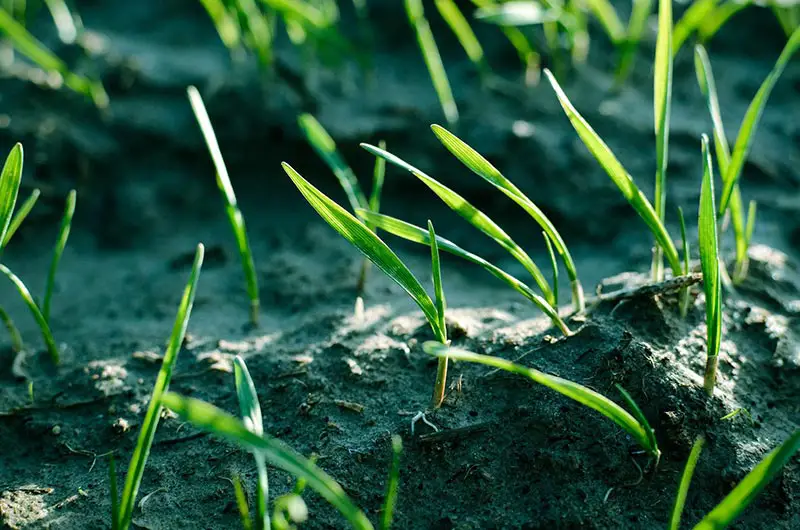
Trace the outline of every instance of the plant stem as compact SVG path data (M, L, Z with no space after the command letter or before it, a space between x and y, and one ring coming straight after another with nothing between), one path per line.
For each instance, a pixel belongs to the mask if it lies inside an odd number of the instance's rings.
M715 355L716 356L708 356L707 359L704 378L704 389L709 396L712 396L716 382L716 378L719 356Z

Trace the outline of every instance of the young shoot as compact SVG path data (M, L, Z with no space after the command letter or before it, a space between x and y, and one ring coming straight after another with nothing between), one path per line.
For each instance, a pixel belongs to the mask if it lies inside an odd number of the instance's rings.
M727 527L743 512L789 461L800 448L800 430L795 430L786 441L770 453L735 487L731 493L695 526L693 530L720 530Z
M383 507L381 511L381 517L379 527L380 530L389 530L392 522L399 489L400 457L402 450L402 440L400 436L394 435L391 440L392 448L392 460L387 482L386 491Z
M131 526L136 499L161 415L162 409L161 398L167 392L179 351L183 343L192 309L204 255L204 248L202 244L198 244L191 272L181 300L171 334L141 428L128 470L118 509L114 517L117 530L128 530Z
M16 210L4 238L0 244L0 250L6 246L7 246L25 219L30 213L41 195L41 191L37 188L32 191L30 196Z
M45 319L49 324L50 321L50 309L52 297L55 286L55 278L59 263L69 237L73 215L75 211L77 195L75 190L71 190L67 198L65 208L60 227L59 233L48 273L44 296L42 306L42 312Z
M434 288L436 309L438 316L438 326L442 333L440 339L442 344L449 344L447 337L446 318L445 314L446 308L446 302L443 289L439 251L436 236L432 222L428 219L428 228L430 243L432 267L432 276ZM445 396L445 390L448 367L448 360L445 358L439 358L435 383L433 401L434 407L439 407L443 403Z
M279 468L296 477L307 480L309 486L340 512L355 530L373 530L373 526L364 514L350 499L338 483L310 461L280 441L265 435L257 436L240 420L208 403L169 392L163 395L160 400L163 405L197 428L237 443L251 452L258 452L272 465Z
M462 47L480 75L485 79L491 74L491 70L485 58L483 49L474 32L466 19L454 0L436 0L435 4L438 11L455 35Z
M604 396L580 384L530 368L522 366L501 358L474 353L463 349L449 347L429 340L422 346L426 352L437 357L447 357L455 361L464 361L482 364L524 376L598 412L614 422L626 432L658 463L661 454L656 441L655 436L646 419L627 393L623 392L623 397L629 405L633 404L632 414Z
M683 472L679 486L669 525L669 530L680 530L680 523L690 485L704 442L704 438L700 435L694 443Z
M423 312L436 338L444 345L447 341L446 329L443 324L445 315L440 315L439 309L444 303L435 304L420 283L407 267L397 256L371 229L325 195L306 180L290 166L285 161L282 165L284 170L308 202L327 223L361 252L374 264L409 294ZM439 376L446 375L446 365L444 375L440 366L434 391L434 407L440 406L446 382Z
M434 37L424 13L423 0L404 0L405 8L410 22L416 34L418 43L445 117L448 123L453 124L457 123L459 119L459 114L455 99L437 46Z
M253 326L258 324L260 308L260 300L257 276L252 253L248 239L244 217L239 209L237 201L221 151L209 117L202 99L196 87L190 86L187 90L188 97L216 170L216 182L225 202L226 213L235 237L245 278L246 289L250 300L250 319Z
M721 338L722 312L721 280L715 202L714 186L711 161L707 136L703 134L702 139L703 173L698 220L698 238L703 276L703 283L706 300L707 350L707 359L704 380L704 388L709 396L713 394L715 384Z

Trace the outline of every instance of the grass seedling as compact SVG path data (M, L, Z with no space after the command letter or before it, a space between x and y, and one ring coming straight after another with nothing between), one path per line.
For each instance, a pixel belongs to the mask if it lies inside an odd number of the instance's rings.
M394 435L391 440L392 448L392 460L389 472L384 503L381 513L381 517L379 527L380 530L389 530L392 522L399 489L400 457L402 450L402 440L400 436Z
M111 521L112 530L119 530L119 519L118 521L119 507L118 486L115 460L113 452L109 452L109 479L111 502Z
M681 517L684 509L686 499L691 482L704 442L704 438L700 435L694 443L683 472L679 486L669 525L669 530L679 530Z
M179 351L183 344L194 301L196 289L204 256L204 246L198 244L191 272L180 303L170 337L142 425L128 470L118 509L115 518L118 530L126 530L130 528L136 499L162 411L161 397L167 392Z
M633 0L632 9L625 34L624 42L618 43L619 57L615 80L616 85L620 86L624 83L633 67L637 50L647 24L647 20L651 13L653 0Z
M0 249L4 248L10 241L21 225L22 223L32 210L39 198L41 193L39 189L34 189L31 194L21 206L17 208L13 218L10 223L6 232L5 237L0 244Z
M55 286L55 278L60 260L68 240L73 216L75 211L77 195L76 190L71 190L68 195L64 212L62 219L58 236L48 274L42 306L42 312L45 319L49 324L50 321L50 309L52 296Z
M654 236L675 276L680 276L682 269L678 253L670 236L656 211L646 197L636 185L632 178L609 148L573 106L554 77L549 71L545 70L546 75L554 90L564 111L583 142L620 190L629 203L644 221Z
M441 331L440 342L443 344L449 344L447 338L446 315L445 317L446 305L446 301L443 289L439 251L436 236L432 222L428 219L428 229L430 242L432 269L432 276L434 288L436 309L438 317L438 326ZM448 366L448 359L439 358L435 383L435 389L433 401L435 407L439 407L444 400Z
M553 277L552 283L553 301L553 306L557 309L559 305L559 275L557 259L551 242L546 232L542 232L542 233L548 253L550 259Z
M800 430L796 430L785 442L766 456L734 489L730 494L707 515L699 524L695 526L693 530L721 530L730 525L760 493L800 448Z
M671 40L672 36L672 0L659 0L658 31L655 56L654 71L654 117L656 146L655 212L662 224L665 222L666 208L666 184L668 160L669 129L672 87L672 73L673 65ZM663 261L663 251L656 240L652 268L653 280L658 282L664 280Z
M404 0L406 11L410 22L416 34L418 43L445 117L448 123L453 124L457 123L459 119L459 113L441 57L429 24L425 16L422 0Z
M678 207L678 213L683 251L684 256L683 271L683 275L688 275L690 272L690 251L689 242L687 237L685 221L682 208ZM683 318L688 314L688 308L690 300L690 292L688 286L679 291L679 301L680 313Z
M463 249L454 243L440 236L436 236L437 247L470 262L480 266L534 303L538 308L542 310L565 335L570 335L571 331L560 317L556 309L546 300L535 293L532 289L516 278L479 256ZM429 246L431 242L429 231L425 229L386 215L378 214L364 210L359 210L358 215L374 224L381 229L398 237L414 242Z
M225 202L225 210L236 240L245 279L246 288L250 302L250 319L253 326L258 324L260 308L260 302L257 276L252 253L248 239L244 217L239 209L237 201L222 154L217 141L211 122L200 94L195 87L191 86L187 90L189 101L202 133L216 170L216 182Z
M243 422L212 405L196 399L184 397L174 393L168 392L161 397L161 403L197 428L227 439L240 445L252 452L259 452L271 464L299 478L304 478L310 486L341 513L355 530L373 530L373 526L361 510L351 501L342 488L336 481L308 460L280 441L266 436L258 436L249 430Z
M328 224L360 251L373 263L408 293L421 309L436 337L442 344L446 343L446 330L440 323L444 321L436 306L420 283L407 267L397 256L371 229L325 195L307 181L289 165L284 162L282 165L286 173L309 203ZM433 407L441 406L440 397L444 396L445 382L437 377L437 383L434 389Z
M0 252L9 240L32 207L30 198L16 217L14 215L15 208L22 176L24 153L22 144L17 143L10 152L0 173L0 243ZM0 263L0 272L12 282L23 300L30 310L40 329L48 351L54 363L59 363L59 352L51 332L47 321L25 285L13 272L4 265ZM22 340L9 315L3 310L3 316L0 316L10 333L12 340L12 347L18 350L22 350Z
M243 529L246 530L252 530L253 528L251 517L246 494L240 477L238 475L234 475L231 480L233 484L236 503L239 513Z
M524 376L598 412L614 422L632 437L657 462L661 455L652 429L637 406L633 406L633 415L606 397L580 384L541 372L537 370L519 365L501 358L474 353L466 350L449 347L429 340L423 347L426 352L437 357L447 357L455 361L464 361L482 364ZM625 401L629 404L634 403L629 395L622 390Z
M40 42L20 23L12 17L10 13L4 9L0 9L0 31L7 37L14 47L18 51L42 69L48 72L58 75L61 81L70 89L92 100L98 108L106 108L109 102L107 94L99 81L94 81L70 71L67 65Z
M487 76L491 74L491 69L486 61L483 49L469 23L461 11L456 4L454 0L436 0L435 4L438 11L455 35L460 44L475 67L480 75L486 80Z
M701 190L698 223L698 238L703 276L703 283L706 300L707 350L707 359L704 380L704 388L709 396L713 394L716 379L716 375L721 338L722 313L721 278L717 230L714 187L712 169L707 136L702 135L703 178Z
M261 410L255 386L244 361L239 355L234 358L234 372L237 395L244 424L252 433L260 437L264 432ZM269 496L268 477L265 459L261 453L255 452L253 454L256 465L257 473L256 504L256 522L254 526L256 530L270 530L269 514L267 504Z

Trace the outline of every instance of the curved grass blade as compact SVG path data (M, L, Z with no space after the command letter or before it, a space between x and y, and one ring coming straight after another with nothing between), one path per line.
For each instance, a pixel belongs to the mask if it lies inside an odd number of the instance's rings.
M55 278L59 263L69 237L73 215L75 211L77 195L76 190L71 190L68 195L58 237L49 269L42 306L42 312L45 319L49 324L50 310L52 297L55 286Z
M483 49L474 32L461 11L453 0L436 0L435 4L440 14L451 29L470 60L483 77L491 73L491 69L486 61Z
M586 0L586 5L598 20L613 44L617 45L625 39L625 29L612 3L608 0Z
M719 216L723 215L728 207L735 186L739 180L744 163L752 144L753 137L770 94L792 56L800 47L800 27L793 32L781 53L772 70L760 87L750 104L742 121L732 153L730 162L723 180L724 186L719 208Z
M212 405L196 399L188 398L170 392L163 395L161 399L162 404L199 429L210 432L235 442L252 451L258 451L273 465L299 478L305 478L310 486L341 513L350 523L353 528L359 530L373 530L372 525L361 510L356 507L336 481L308 460L280 441L266 436L260 437L251 432L241 421Z
M7 311L0 306L0 320L6 328L9 334L11 342L11 350L15 353L22 351L24 344L20 333Z
M575 265L566 245L556 228L543 212L518 188L488 161L474 149L457 137L439 125L431 125L432 130L442 144L470 170L494 186L514 201L528 213L547 234L564 262L571 283L573 302L576 311L582 311L584 307L583 289L580 283Z
M436 236L432 222L428 219L428 228L432 262L432 274L434 287L436 307L437 313L439 318L438 323L441 333L442 343L447 344L446 323L446 301L443 289L439 251ZM448 360L440 358L438 363L432 403L434 408L440 407L443 402L445 397L447 373L448 369Z
M454 243L440 236L436 236L437 246L443 250L482 267L490 273L505 283L531 301L551 319L566 336L572 333L552 305L534 292L525 284L481 257L465 250ZM422 228L392 217L363 210L358 210L358 215L374 224L379 228L401 238L428 246L430 245L430 235L428 231Z
M246 495L241 479L238 475L234 475L232 479L237 508L239 512L241 522L244 530L252 530L253 527Z
M658 447L653 444L653 434L633 416L623 408L604 396L580 384L558 377L547 374L534 369L522 366L501 358L474 353L463 349L453 348L431 341L426 341L422 347L427 353L440 357L445 356L456 361L475 362L524 376L602 414L615 423L636 440L639 445L653 457L657 457L660 453Z
M684 509L686 499L691 482L704 442L704 438L700 435L694 443L683 472L671 517L669 526L669 530L679 530L681 517Z
M658 30L654 68L654 118L656 142L656 159L657 167L656 171L654 203L656 214L663 225L665 221L666 209L666 184L668 161L669 129L671 104L673 63L672 56L672 0L659 0ZM663 251L656 240L652 266L653 280L660 281L664 280L663 261Z
M390 248L369 228L321 192L307 181L289 165L284 162L281 166L309 203L328 224L360 251L371 261L409 294L423 312L437 338L444 338L444 331L440 329L438 314L433 302L420 283Z
M676 56L689 36L696 31L706 17L713 12L719 0L695 0L684 12L682 16L674 26L672 37L672 56Z
M28 198L17 210L9 226L4 238L0 244L0 249L4 248L10 241L18 230L22 223L32 210L41 194L40 190L38 188L33 190Z
M241 413L245 426L252 432L258 436L262 436L264 432L262 414L255 386L243 358L237 355L234 359L234 369L235 385ZM256 503L256 530L270 530L270 523L267 503L269 495L268 477L266 463L262 455L256 452L254 458L256 465L258 479L256 492L257 496Z
M434 37L424 13L422 0L404 0L406 11L410 22L415 31L418 43L427 67L445 117L449 124L456 124L459 119L459 114L449 81L437 46Z
M181 300L171 334L142 425L128 470L120 504L119 525L120 530L128 530L131 524L135 502L158 425L162 409L161 398L168 389L177 357L183 343L191 313L204 256L204 245L198 244L191 272Z
M713 178L710 154L708 148L708 136L702 135L702 153L704 169L700 198L698 225L699 232L698 237L703 278L703 284L706 300L707 348L707 358L704 381L704 388L708 394L712 395L716 380L716 372L721 339L721 291L720 268Z
M655 460L655 466L657 467L660 459L661 453L658 447L654 431L651 427L648 421L639 407L630 394L620 385L615 385L632 414L644 429L648 439L648 446L656 449L651 453Z
M800 448L800 430L796 430L784 443L770 453L735 487L733 491L696 526L693 530L721 530L731 524L758 495Z
M223 0L199 0L207 12L212 21L219 36L223 43L229 50L233 50L239 47L241 42L241 29L235 13L229 12Z
M553 295L552 306L557 309L559 306L559 277L558 264L554 250L550 239L545 232L541 232L544 239L548 253L550 259L553 277L552 284L552 291Z
M690 262L690 251L689 242L687 237L685 221L682 208L678 207L678 213L684 257L684 262L683 275L685 276L689 274ZM690 293L688 287L683 287L679 293L679 303L680 313L683 318L688 314L688 307L690 300Z
M393 435L391 440L392 448L392 460L387 483L386 492L379 525L379 530L389 530L391 526L399 488L400 458L402 450L402 441L401 437L397 435Z
M194 114L202 133L216 170L216 182L225 202L225 210L235 237L245 278L246 288L250 302L250 317L252 324L258 325L260 306L260 299L257 275L249 242L244 218L239 208L226 166L209 117L201 96L195 87L189 86L186 91Z
M12 149L6 159L0 175L0 240L5 246L6 237L10 227L17 199L22 175L23 163L23 148L21 143L17 143Z
M363 148L376 156L392 163L410 172L430 188L445 204L480 231L492 239L509 253L529 272L547 300L553 306L553 295L546 279L532 259L505 231L490 218L471 204L465 198L415 167L396 156L384 150L368 144L361 144Z
M549 71L544 71L554 90L564 111L578 134L589 150L598 161L634 209L645 222L663 251L675 276L681 275L681 268L679 256L673 242L651 204L635 184L633 180L613 153L586 121L575 109L558 83Z
M98 108L106 108L109 102L107 94L99 81L92 81L85 77L72 73L64 62L48 49L32 35L4 9L0 9L0 31L6 35L17 50L44 70L59 74L68 88L92 100Z
M313 148L329 167L337 178L347 197L352 210L370 207L367 199L359 186L357 178L352 170L338 153L335 142L320 123L311 114L303 114L298 117L298 124Z
M632 11L629 19L624 41L619 44L620 52L620 56L617 68L615 82L617 86L622 85L629 75L634 63L637 50L647 24L647 20L651 13L653 0L633 0Z
M59 363L59 352L46 319L33 299L29 291L22 281L9 269L4 265L0 263L0 272L8 278L14 285L25 303L31 312L40 329L48 351L55 365Z
M751 5L750 2L724 1L720 4L703 18L700 25L697 29L698 38L701 42L705 42L711 39L724 24L733 16L743 9Z

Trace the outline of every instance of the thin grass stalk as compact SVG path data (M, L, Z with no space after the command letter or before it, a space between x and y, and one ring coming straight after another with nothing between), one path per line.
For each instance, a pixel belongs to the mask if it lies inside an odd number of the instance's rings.
M459 121L459 113L445 69L434 37L424 13L422 0L404 0L406 11L410 22L415 31L418 43L445 117L449 124L453 125Z
M432 275L434 287L436 309L438 316L438 328L440 333L437 339L443 344L448 345L446 322L446 301L443 289L439 251L436 236L432 222L428 219L428 229L430 241L432 268ZM448 358L439 358L437 368L437 372L432 401L433 408L439 408L442 404L445 398L447 374L448 370Z
M559 306L559 277L558 264L552 243L544 230L542 233L546 246L550 260L553 277L552 283L553 303L554 308L557 310Z
M385 496L379 526L379 530L389 530L393 521L394 510L397 500L399 488L400 460L400 456L402 451L402 441L401 437L397 435L393 435L391 440L392 450L392 459L388 477Z
M29 215L39 198L41 193L39 189L34 189L28 199L17 208L13 218L10 223L4 239L0 245L0 249L4 248L11 240L25 219Z
M690 269L690 250L689 243L686 232L686 228L684 216L682 208L678 206L678 213L681 235L684 258L684 263L683 274L688 276ZM690 291L688 286L683 288L679 292L679 307L681 316L685 318L688 313L688 308L690 300Z
M204 256L204 245L198 244L191 272L180 303L170 337L143 422L131 460L123 489L118 523L120 530L128 530L131 525L136 499L162 411L161 398L167 392L177 358L184 340L195 297L196 289Z
M65 208L60 227L59 233L48 273L42 305L42 312L45 319L49 324L50 321L50 310L52 297L55 287L55 279L59 263L69 237L73 216L75 211L77 195L76 190L71 190L68 195Z
M625 29L612 3L608 0L586 0L586 5L598 21L613 44L617 45L625 40Z
M721 343L722 305L720 270L721 266L719 256L713 175L708 144L708 136L702 135L702 153L704 166L700 200L698 223L698 235L704 288L706 299L707 355L704 379L704 388L707 394L711 397L715 386L719 352Z
M240 477L238 475L234 475L232 479L234 490L234 494L242 525L243 530L252 530L253 526L246 494Z
M674 58L682 47L684 43L697 29L708 15L713 12L717 5L718 0L695 0L686 10L675 25L673 30L672 41L672 52Z
M186 91L194 114L202 133L216 170L216 182L225 202L225 210L235 237L245 279L247 293L250 300L250 320L253 325L257 325L259 320L260 302L257 274L247 233L244 217L239 208L237 201L221 151L209 117L201 96L195 87L189 86Z
M49 354L54 364L58 364L60 360L59 351L46 320L24 283L9 269L4 265L0 263L0 272L4 275L12 282L22 298L24 303L27 305L39 327L41 332Z
M22 351L24 344L20 333L9 314L4 308L0 307L0 320L8 331L11 342L11 350L15 353Z
M485 80L487 76L491 74L491 70L485 58L483 49L469 23L461 11L453 0L436 0L435 3L437 9L442 17L451 29L470 60L473 64L478 72Z
M52 17L61 41L66 44L73 44L78 36L78 29L75 23L75 19L64 0L44 0L45 3Z
M693 445L682 475L671 517L669 526L669 530L679 530L680 526L680 522L684 508L688 492L697 463L704 444L705 439L701 436L696 439Z
M697 29L697 32L700 42L706 42L712 38L722 26L726 24L730 18L743 9L749 6L750 2L725 1L720 4L713 10L705 16Z
M99 81L92 81L85 77L72 73L64 62L43 45L40 41L30 34L27 29L10 15L7 11L0 9L0 32L5 33L14 46L14 48L44 70L59 74L67 87L80 94L92 100L98 108L106 108L109 102L107 94Z
M672 51L672 0L659 0L658 31L656 46L654 69L654 118L656 142L656 171L654 204L656 214L661 223L665 224L666 208L666 187L672 88L672 72L673 68ZM663 251L657 240L654 246L652 272L654 281L660 281L664 280Z
M651 13L652 9L653 0L633 0L632 11L629 19L624 41L618 47L620 50L619 57L615 79L615 83L618 87L624 84L630 73L634 65L637 51L643 34L647 24L647 20Z

